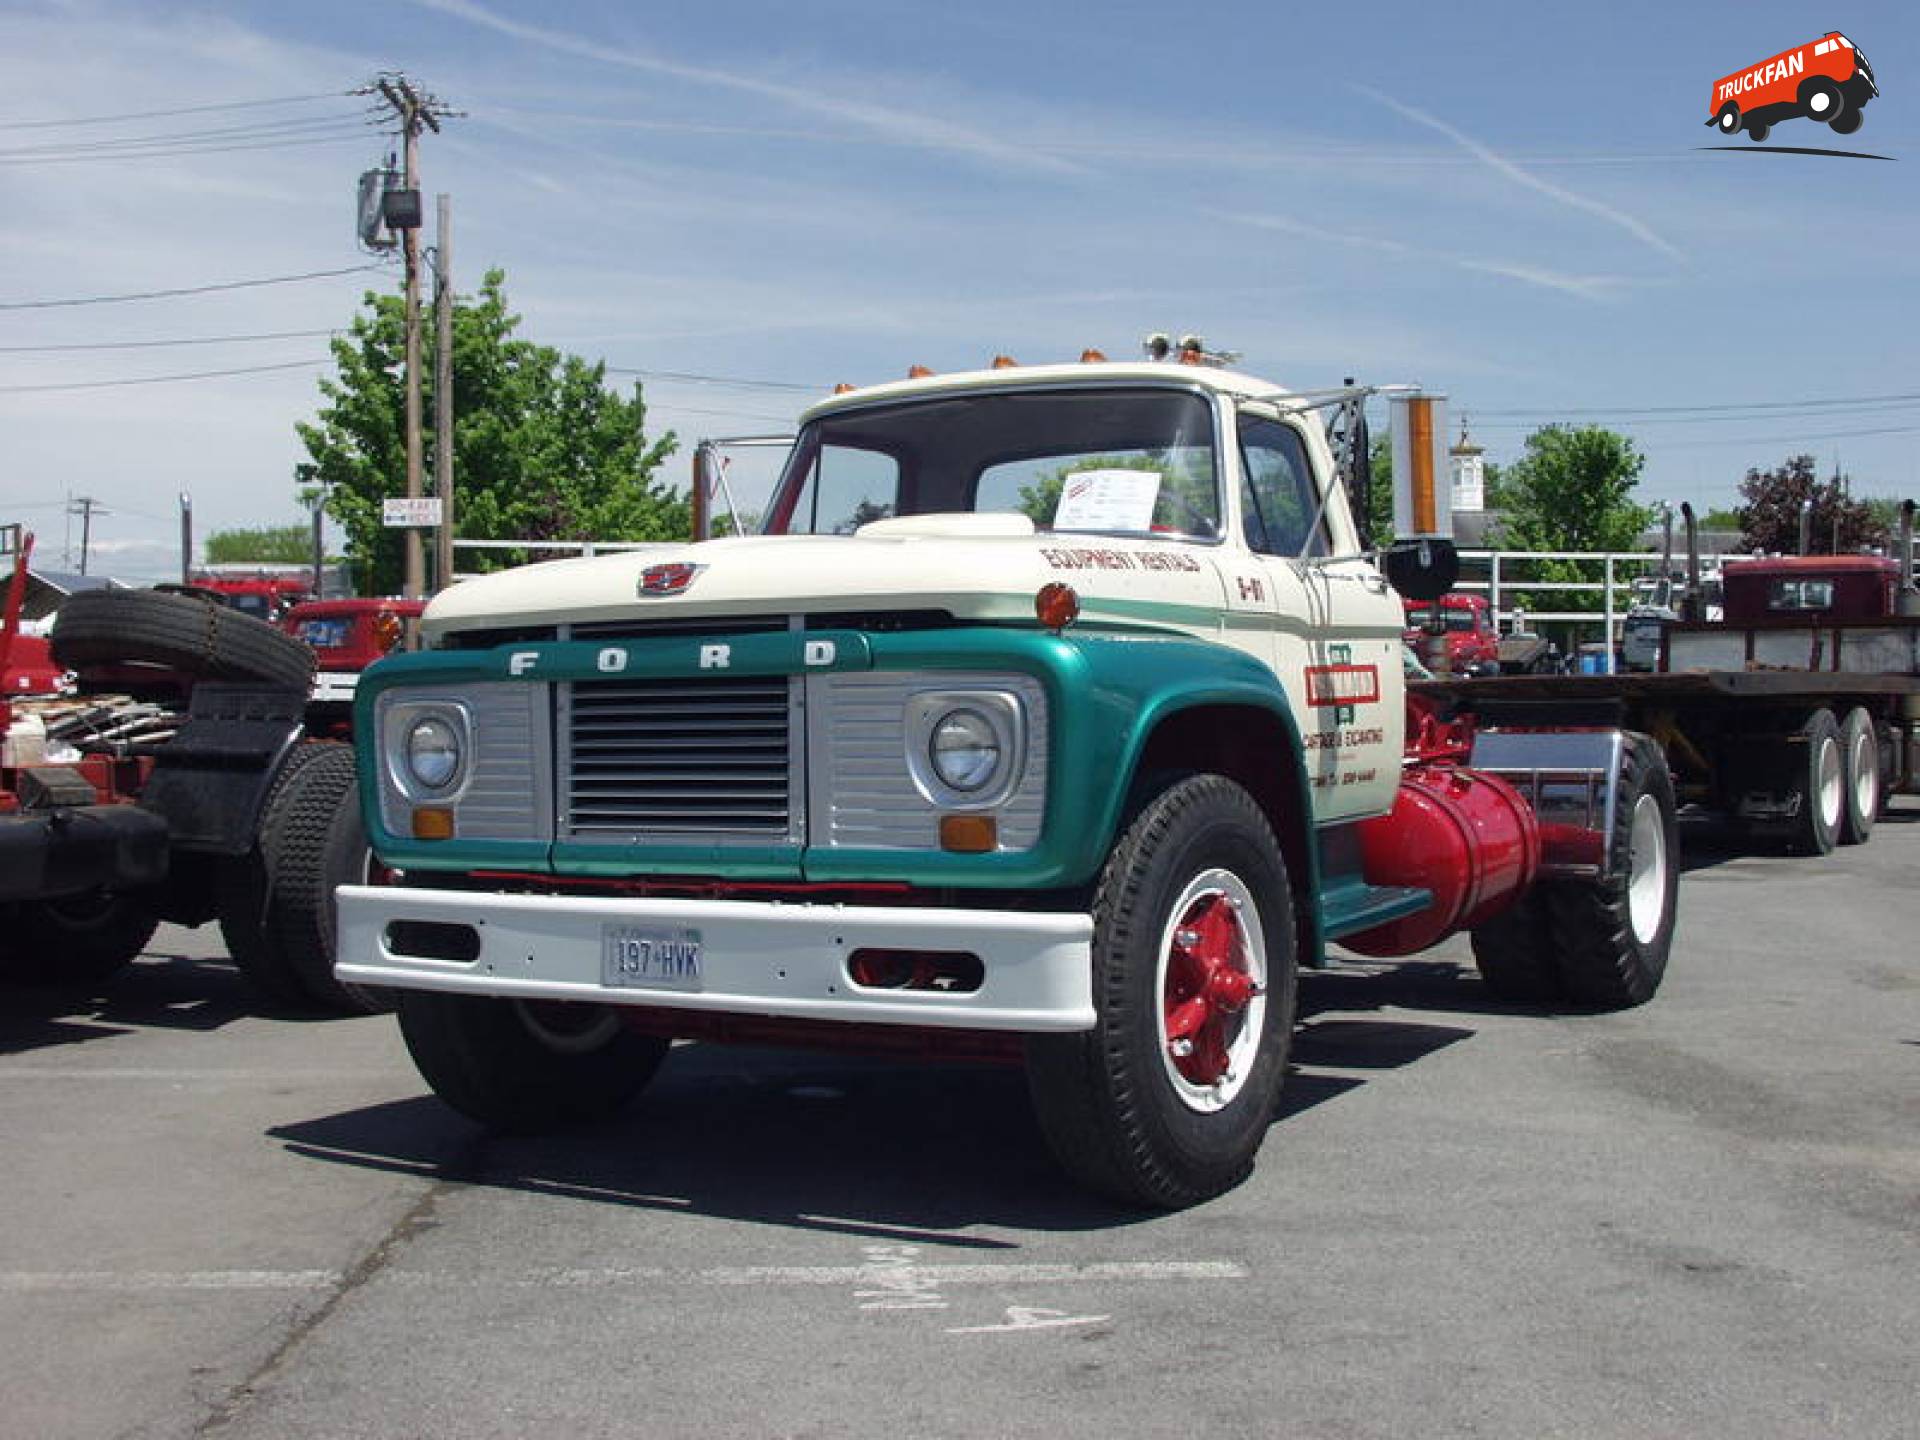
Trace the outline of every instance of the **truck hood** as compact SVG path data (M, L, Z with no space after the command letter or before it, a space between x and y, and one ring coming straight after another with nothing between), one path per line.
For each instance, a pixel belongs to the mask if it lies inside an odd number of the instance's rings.
M462 582L437 596L424 614L423 629L430 644L456 632L615 622L734 618L794 614L859 614L882 610L941 610L963 620L1033 623L1035 592L1051 581L1066 581L1080 595L1084 620L1194 628L1198 610L1211 622L1226 605L1225 583L1210 548L1196 543L1080 535L1035 534L1024 518L998 515L912 516L870 524L853 536L746 537L650 547L590 558L531 565ZM649 570L668 587L685 579L677 593L646 593L641 585ZM660 567L692 567L690 576Z

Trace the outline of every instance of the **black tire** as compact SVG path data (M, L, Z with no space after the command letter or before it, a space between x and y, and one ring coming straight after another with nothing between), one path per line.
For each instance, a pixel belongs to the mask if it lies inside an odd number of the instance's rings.
M1840 742L1843 761L1844 806L1838 841L1844 845L1862 844L1869 838L1881 808L1884 792L1880 737L1872 716L1865 707L1856 706L1847 715L1841 726Z
M1552 880L1539 886L1552 937L1552 959L1565 999L1584 1008L1611 1010L1640 1005L1657 993L1666 969L1676 925L1679 860L1676 796L1662 750L1649 736L1629 732L1616 795L1607 873L1593 881Z
M1029 1087L1041 1127L1061 1167L1087 1187L1125 1203L1160 1208L1190 1205L1230 1189L1249 1173L1281 1091L1295 1018L1296 950L1294 910L1285 863L1261 808L1243 788L1220 775L1203 774L1179 780L1149 799L1111 852L1094 894L1093 985L1097 1022L1090 1032L1029 1037L1026 1049Z
M1740 111L1738 105L1730 102L1721 108L1716 117L1716 124L1721 133L1729 136L1738 132L1741 127Z
M1546 904L1537 887L1504 912L1471 932L1471 944L1477 969L1487 989L1500 1000L1526 1004L1550 1004L1562 1000L1565 994L1554 954L1555 943Z
M384 991L340 982L333 974L337 929L335 887L366 882L371 856L359 807L354 753L349 746L322 743L312 747L323 752L295 769L280 786L264 811L259 840L268 893L263 931L265 944L311 1002L339 1011L369 1013L389 1008L391 1001Z
M267 916L273 893L263 846L264 818L289 780L307 765L342 746L304 742L289 750L261 807L263 825L247 855L219 860L214 872L216 910L223 941L238 972L265 998L280 1005L305 1006L313 1002L282 950L268 941Z
M1858 131L1863 124L1864 112L1858 109L1853 109L1845 112L1829 122L1831 129L1838 134L1849 135Z
M303 689L311 686L315 657L309 646L267 624L202 597L160 591L83 591L64 600L53 625L50 649L58 662L71 669L129 662L154 663L205 678L263 682Z
M1823 77L1812 77L1800 86L1797 98L1799 105L1807 117L1819 123L1831 123L1847 114L1850 107L1844 94L1834 82Z
M671 1042L627 1029L612 1008L597 1005L522 1001L406 990L396 995L396 1008L404 1040L422 1076L445 1103L492 1131L505 1134L537 1134L611 1116L626 1106L651 1081Z
M105 891L92 891L76 895L22 902L0 909L0 927L4 927L4 939L0 941L0 978L11 982L65 987L97 985L125 968L145 949L159 923L157 913L139 897Z
M1805 745L1788 747L1787 759L1792 771L1785 788L1795 807L1786 839L1789 852L1804 855L1826 855L1838 844L1845 812L1845 768L1838 724L1830 710L1822 708L1812 713L1800 729Z
M1770 133L1772 126L1763 122L1751 121L1746 125L1748 138L1755 143L1764 142Z

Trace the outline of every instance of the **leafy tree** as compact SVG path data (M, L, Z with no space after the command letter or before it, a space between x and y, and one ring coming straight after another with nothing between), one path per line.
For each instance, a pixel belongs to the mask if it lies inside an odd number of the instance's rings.
M205 542L206 561L212 564L260 563L265 564L310 564L312 557L312 533L310 525L296 524L285 526L227 530L210 533Z
M1738 509L1714 507L1708 510L1698 523L1700 530L1721 531L1740 531L1742 527Z
M1813 456L1790 456L1780 467L1765 472L1750 468L1739 488L1743 503L1737 513L1745 544L1750 551L1798 552L1802 505L1811 500L1810 553L1847 553L1885 542L1888 528L1869 502L1849 497L1846 478L1837 472L1825 482L1817 478Z
M1601 427L1549 425L1533 432L1525 441L1525 454L1505 470L1500 483L1501 519L1495 543L1514 550L1628 551L1637 549L1655 511L1631 499L1645 461L1630 438ZM1604 596L1597 591L1546 590L1515 597L1527 609L1604 610ZM1532 574L1540 582L1601 582L1606 576L1602 561L1537 561Z
M508 311L502 271L488 271L477 298L455 300L453 319L455 521L460 537L517 540L658 540L690 537L690 506L654 474L677 443L671 433L650 442L644 431L646 409L638 383L629 398L605 387L605 366L518 338L519 317ZM404 533L382 526L381 501L405 493L403 299L369 292L347 335L331 344L338 373L319 382L324 402L313 421L296 426L310 459L295 467L299 485L325 487L326 509L348 533L348 550L369 593L390 593L401 587L404 561ZM433 471L433 336L429 327L422 359L427 478ZM525 558L514 552L464 552L461 568L488 570Z

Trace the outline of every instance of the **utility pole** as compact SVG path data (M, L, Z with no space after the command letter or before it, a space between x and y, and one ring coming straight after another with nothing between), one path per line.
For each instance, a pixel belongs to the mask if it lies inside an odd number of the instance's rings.
M436 306L435 433L435 478L441 513L436 536L435 587L444 588L453 582L454 495L453 490L453 445L454 417L452 335L451 206L448 194L437 195L437 241L435 249Z
M421 391L420 224L418 149L422 126L439 134L441 118L452 113L434 97L416 89L403 74L384 75L358 93L377 94L390 106L401 126L404 150L403 200L396 205L394 192L389 192L385 205L387 226L401 231L405 274L405 395L406 497L415 501L423 496L423 448ZM424 550L419 528L410 526L406 531L405 596L418 599L424 591Z
M91 522L95 512L103 515L110 514L95 498L84 496L70 500L68 514L80 514L82 522L82 534L78 573L83 576L88 574Z
M191 571L193 544L193 529L192 502L190 493L182 491L179 496L181 531L181 565L180 582L184 585L191 583Z

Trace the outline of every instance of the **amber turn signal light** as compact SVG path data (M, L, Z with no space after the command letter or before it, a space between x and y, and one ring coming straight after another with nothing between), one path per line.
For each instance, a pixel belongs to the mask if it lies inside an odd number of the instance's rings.
M988 853L997 849L997 822L993 816L976 814L949 814L941 817L939 829L941 848L946 851L960 853Z
M428 841L448 840L454 837L455 831L453 810L445 807L420 807L413 810L411 827L413 838Z
M400 644L405 632L405 625L400 616L392 611L382 610L372 620L372 630L376 643L383 652L391 652Z

